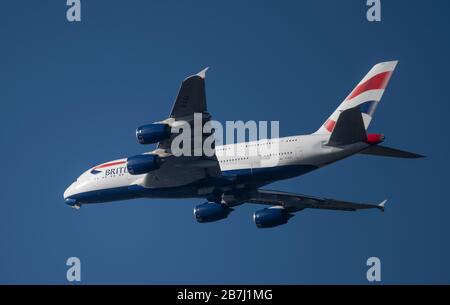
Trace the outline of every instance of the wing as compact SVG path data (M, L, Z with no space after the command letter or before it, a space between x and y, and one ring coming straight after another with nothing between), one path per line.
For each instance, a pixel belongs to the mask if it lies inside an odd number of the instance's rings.
M182 83L171 111L169 120L170 120L173 126L182 121L190 124L192 129L193 127L194 113L198 113L202 114L203 124L210 120L211 116L207 111L205 88L205 80L207 68L196 74L185 79ZM170 153L170 149L172 141L178 135L174 134L168 139L158 143L158 147Z
M205 89L205 79L207 68L195 75L191 76L187 78L182 82L181 87L174 103L170 116L172 118L180 118L189 116L195 113L203 113L207 111Z
M202 114L202 126L211 119L211 115L207 111L205 88L205 79L207 68L198 73L187 78L183 81L180 88L171 111L170 116L166 121L170 121L172 127L178 124L181 126L186 123L190 125L192 131L194 130L194 114ZM218 162L216 156L209 157L204 155L198 156L194 156L194 149L198 146L203 146L204 140L212 134L202 133L202 141L194 141L193 137L195 133L191 132L191 154L187 158L186 156L180 157L175 161L174 156L168 157L164 165L161 169L162 171L176 168L181 176L183 169L187 172L205 172L205 176L216 176L220 175L220 167ZM179 134L173 134L170 138L158 143L158 150L163 152L163 154L171 155L171 146L173 139Z
M357 203L326 198L322 198L285 192L265 190L258 190L252 193L250 199L246 202L276 206L282 206L290 212L300 211L307 208L335 210L348 211L354 211L362 209L369 209L376 208L383 211L386 200L377 205L378 204Z

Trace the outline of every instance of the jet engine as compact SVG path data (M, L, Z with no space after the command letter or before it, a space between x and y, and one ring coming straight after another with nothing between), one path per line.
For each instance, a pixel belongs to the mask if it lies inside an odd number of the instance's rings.
M268 208L254 212L253 217L254 222L258 228L266 228L275 227L287 223L290 218L295 215L288 213L283 207L275 206L274 207Z
M223 204L211 202L206 202L206 203L199 205L194 208L194 215L197 221L201 223L218 221L219 220L227 218L228 214L234 210Z
M141 126L136 129L136 136L138 140L141 144L152 144L169 138L171 134L171 127L166 124L156 123Z
M142 154L134 156L127 158L127 168L128 172L132 175L137 175L144 174L159 168L161 164L161 160L159 156L154 154Z

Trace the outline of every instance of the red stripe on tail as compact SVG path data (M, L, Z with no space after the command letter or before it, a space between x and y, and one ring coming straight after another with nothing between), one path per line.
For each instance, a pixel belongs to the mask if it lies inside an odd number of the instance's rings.
M324 127L330 132L332 132L336 124L336 121L330 119L325 122Z
M392 71L388 71L376 75L371 78L363 83L357 86L345 100L349 100L367 91L372 90L381 89L385 89L388 83L392 73Z

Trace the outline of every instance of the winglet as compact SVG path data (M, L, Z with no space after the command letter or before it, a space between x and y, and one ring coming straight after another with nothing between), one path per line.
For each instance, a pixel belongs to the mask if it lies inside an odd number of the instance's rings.
M383 213L385 209L385 205L387 201L387 200L383 200L380 204L377 205L377 208L381 210Z
M205 79L207 70L210 68L208 67L207 67L201 71L199 73L195 74L203 79Z

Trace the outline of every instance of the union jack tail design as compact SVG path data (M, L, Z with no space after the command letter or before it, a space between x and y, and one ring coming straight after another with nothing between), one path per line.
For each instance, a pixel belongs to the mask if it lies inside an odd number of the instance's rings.
M398 61L391 61L380 63L374 66L332 114L315 133L328 134L332 133L341 112L350 108L359 106L362 114L365 128L367 130L377 106L382 97L386 87L394 70L395 70Z

